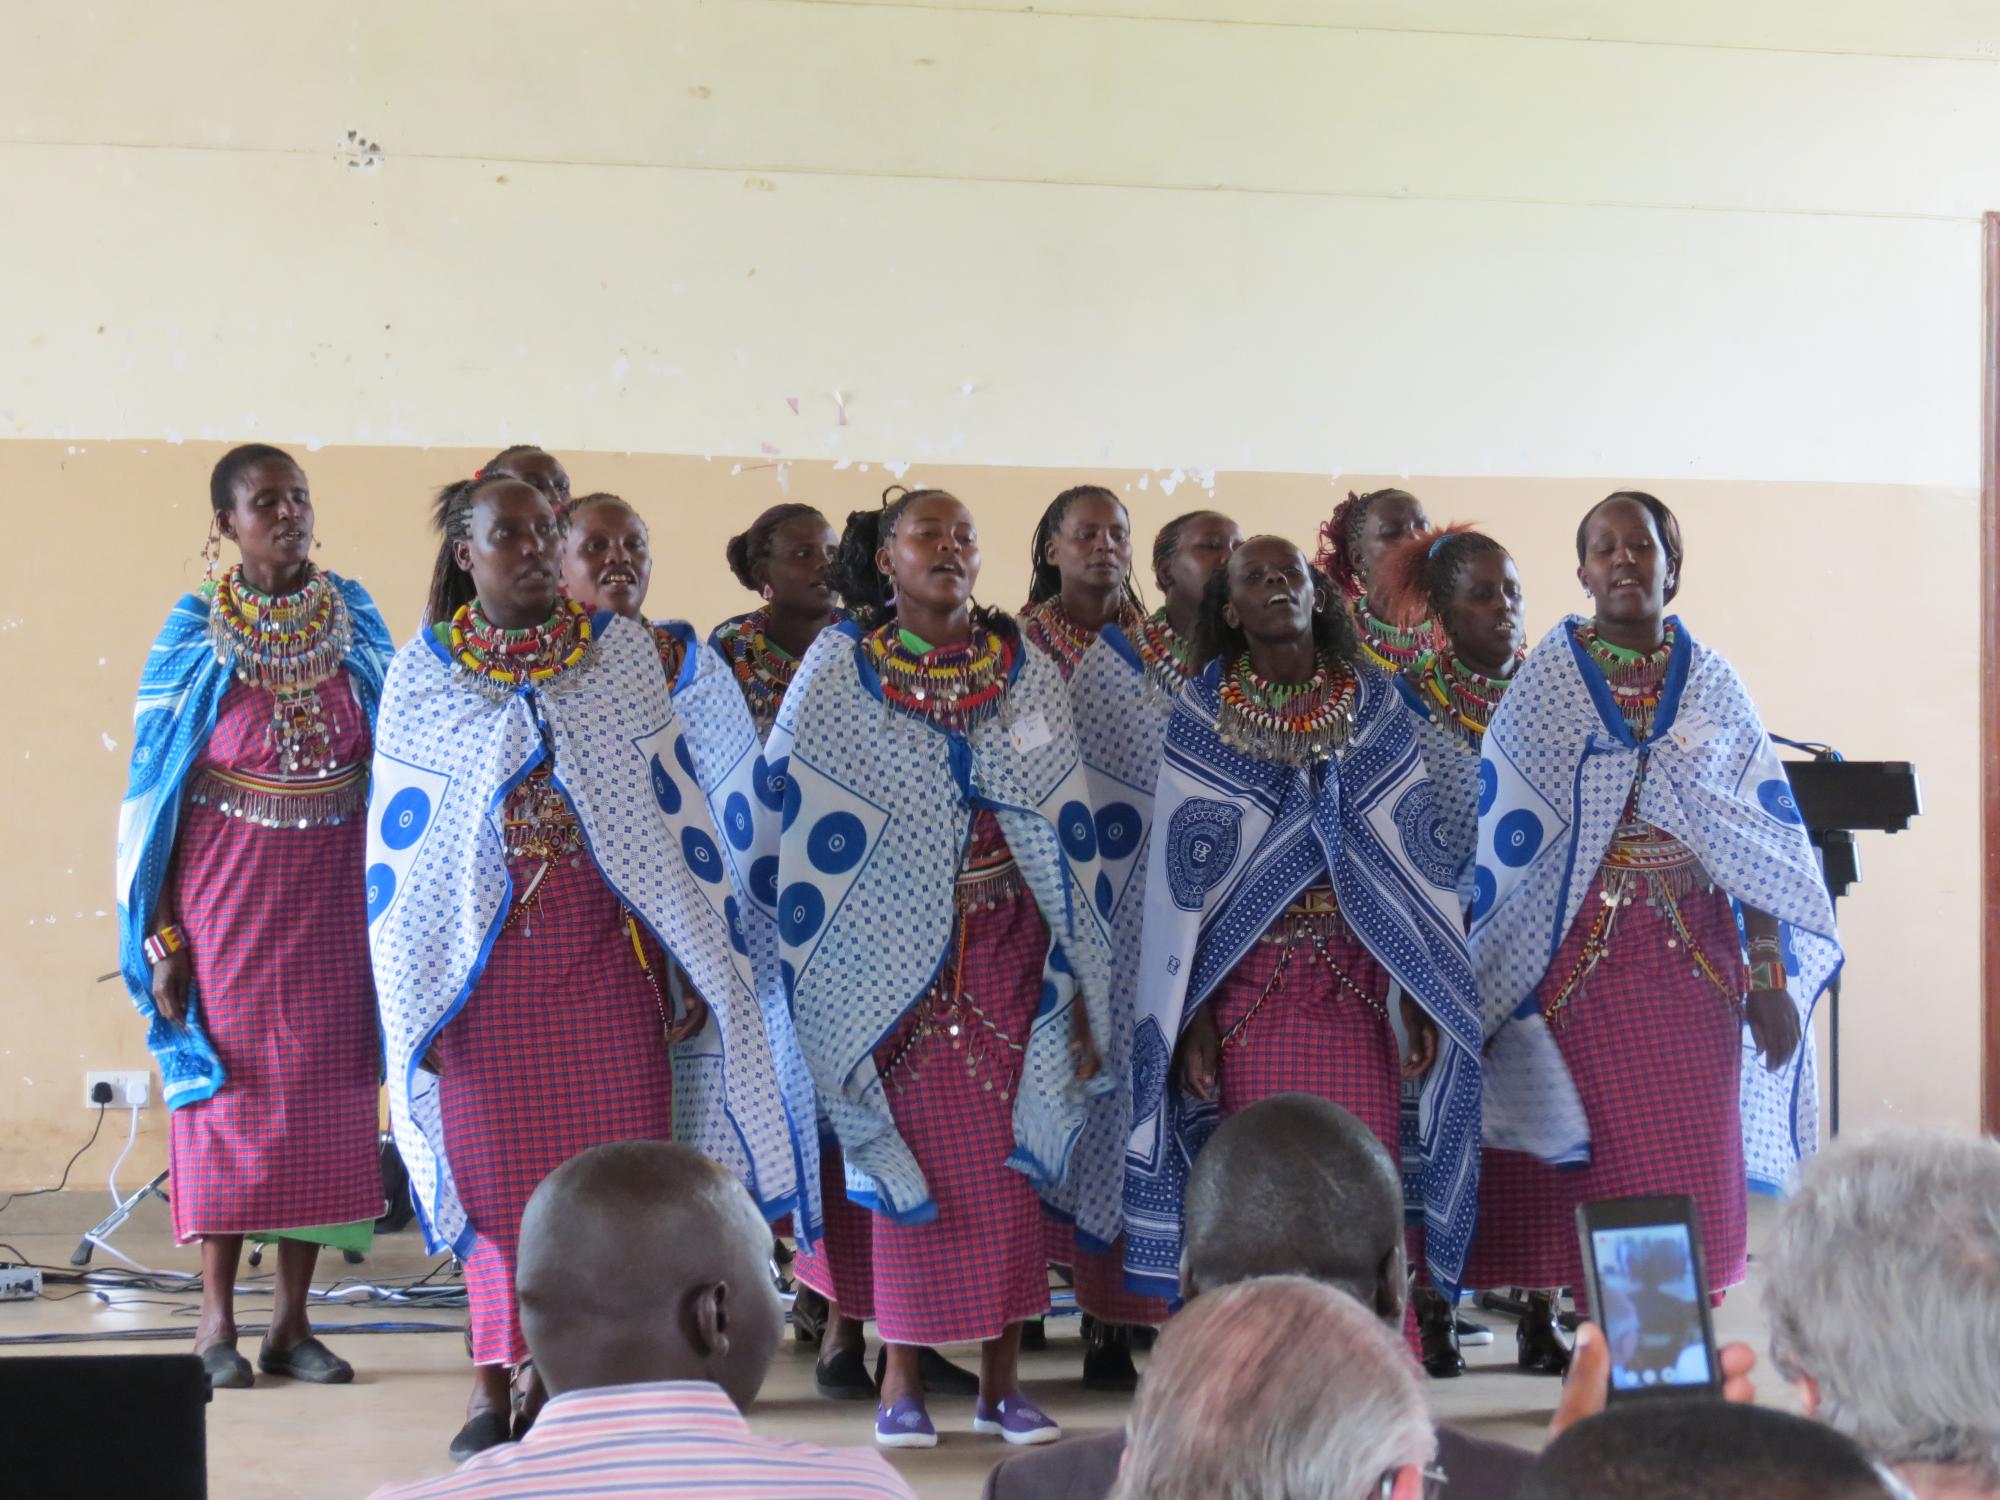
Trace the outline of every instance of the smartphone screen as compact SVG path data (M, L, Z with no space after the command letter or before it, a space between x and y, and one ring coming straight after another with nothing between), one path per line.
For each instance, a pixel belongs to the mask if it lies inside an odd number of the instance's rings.
M1597 1273L1596 1282L1601 1303L1595 1314L1606 1338L1611 1360L1611 1383L1614 1393L1715 1385L1694 1244L1686 1222L1612 1227L1592 1224L1587 1231Z

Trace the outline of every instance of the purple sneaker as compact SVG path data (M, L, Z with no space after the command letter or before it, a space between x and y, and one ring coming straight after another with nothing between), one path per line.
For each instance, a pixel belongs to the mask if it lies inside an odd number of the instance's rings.
M976 1403L972 1426L975 1433L1002 1436L1008 1443L1018 1445L1036 1445L1054 1442L1062 1436L1057 1423L1018 1391L993 1405L981 1397Z
M879 1407L875 1423L875 1441L880 1446L894 1448L928 1448L937 1446L937 1433L922 1402L915 1398L904 1398L891 1407Z

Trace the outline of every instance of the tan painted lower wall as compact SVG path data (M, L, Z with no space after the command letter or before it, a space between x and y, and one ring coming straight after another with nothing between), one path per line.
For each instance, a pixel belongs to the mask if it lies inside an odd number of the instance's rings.
M1836 744L1852 758L1914 759L1921 767L1927 812L1906 834L1864 840L1865 879L1842 913L1849 956L1843 1062L1848 1126L1903 1122L1971 1129L1977 1124L1976 495L1956 489L1649 481L1682 515L1690 548L1680 609L1692 629L1735 661L1774 731ZM83 1072L145 1064L140 1028L119 984L95 981L116 965L112 856L138 666L169 603L201 576L196 555L207 525L206 478L220 445L90 444L0 441L0 478L12 531L0 569L0 671L11 690L0 746L8 777L7 858L0 872L0 1189L48 1183L88 1130ZM765 505L784 498L813 501L835 516L873 501L892 476L880 469L656 454L578 454L569 459L578 492L606 487L633 499L652 524L658 558L650 612L687 616L703 627L751 605L722 567L722 541ZM1025 587L1029 530L1049 496L1084 477L1126 489L1142 547L1167 517L1206 504L1235 514L1248 531L1278 531L1305 542L1341 492L1374 477L1221 473L1212 492L1155 474L966 467L914 470L904 478L946 484L968 501L982 524L986 559L979 596L1012 607ZM435 485L468 472L486 454L350 446L300 454L313 484L325 565L360 578L374 593L399 641L413 629L435 548L423 520ZM1527 584L1531 638L1583 598L1574 579L1573 528L1584 507L1633 475L1580 480L1413 478L1433 517L1477 519L1513 549ZM164 1163L165 1112L153 1105L123 1180L140 1181ZM78 1165L75 1182L99 1183L124 1131L108 1121L105 1140Z

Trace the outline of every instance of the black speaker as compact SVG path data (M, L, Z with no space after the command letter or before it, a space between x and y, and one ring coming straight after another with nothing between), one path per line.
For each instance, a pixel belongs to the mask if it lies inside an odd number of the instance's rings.
M210 1393L202 1361L194 1354L0 1357L0 1487L7 1495L52 1500L102 1500L106 1495L141 1494L156 1500L206 1500L206 1412Z

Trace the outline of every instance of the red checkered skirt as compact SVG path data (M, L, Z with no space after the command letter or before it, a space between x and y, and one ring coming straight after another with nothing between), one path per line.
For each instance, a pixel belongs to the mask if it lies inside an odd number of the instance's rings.
M1592 1134L1591 1165L1577 1169L1554 1169L1523 1153L1488 1149L1482 1169L1479 1228L1466 1272L1466 1284L1484 1287L1579 1287L1582 1267L1573 1213L1579 1203L1634 1195L1689 1194L1698 1205L1710 1288L1719 1291L1743 1281L1746 1261L1746 1199L1739 1096L1741 1022L1736 1000L1744 978L1738 932L1729 902L1721 892L1704 891L1679 898L1679 912L1710 964L1734 992L1727 996L1692 962L1666 911L1653 906L1641 886L1615 919L1609 951L1558 1011L1551 1028L1581 1097ZM1601 871L1536 995L1541 1002L1552 998L1577 962L1589 922L1600 907Z
M1160 1326L1167 1321L1170 1306L1166 1299L1146 1296L1128 1290L1124 1280L1124 1241L1122 1236L1107 1250L1095 1250L1076 1244L1071 1264L1077 1303L1082 1312L1106 1324L1137 1326Z
M377 1217L383 1205L378 1149L378 1033L361 870L366 833L363 817L306 829L261 827L190 800L183 805L176 852L175 901L191 953L200 1019L222 1062L227 1081L213 1098L172 1111L169 1122L172 1216L176 1240L356 1222ZM272 715L269 691L237 683L228 690L201 765L269 774L276 768L263 740ZM345 767L366 760L370 744L367 725L343 678L320 691L335 762Z
M847 1198L843 1158L836 1143L823 1138L820 1153L824 1235L816 1245L799 1244L794 1265L795 1278L834 1304L842 1314L863 1320L875 1317L873 1286L873 1213Z
M1013 1103L1021 1075L1021 1057L1007 1042L1024 1040L1040 999L1048 931L1029 891L1023 889L995 907L972 906L960 917L958 951L946 961L939 988L917 1004L876 1052L895 1126L924 1174L938 1213L929 1224L899 1225L879 1216L872 1229L875 1314L882 1338L896 1344L928 1345L998 1337L1010 1323L1042 1315L1049 1304L1041 1205L1027 1177L1005 1163L1014 1147ZM950 1035L944 1013L954 975L960 991L957 1038ZM974 837L975 851L999 836L990 814L981 813ZM916 1032L929 1029L891 1066Z
M636 959L620 903L585 855L575 855L547 874L532 906L501 934L472 994L436 1041L445 1152L477 1241L465 1264L476 1363L519 1363L527 1357L513 1288L521 1216L530 1195L548 1173L581 1150L616 1140L671 1138L671 1073L658 990ZM648 939L648 960L654 975L665 975L663 957ZM514 871L517 892L533 877L532 863Z

